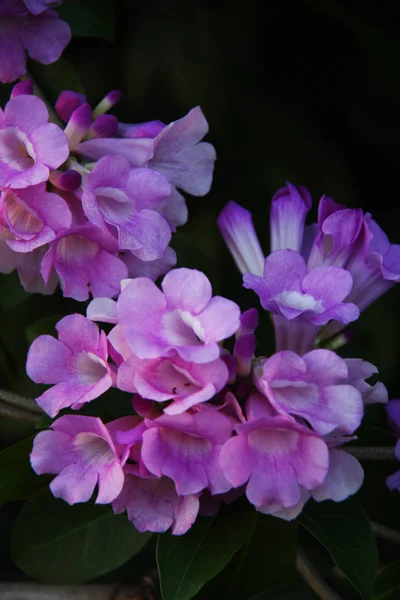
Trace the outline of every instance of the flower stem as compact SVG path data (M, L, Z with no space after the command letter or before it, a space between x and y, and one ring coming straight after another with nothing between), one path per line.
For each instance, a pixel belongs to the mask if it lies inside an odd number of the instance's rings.
M298 571L306 582L321 600L343 600L324 580L313 565L305 555L303 551L299 550L296 560L296 566Z
M395 451L395 447L391 446L365 446L352 446L346 448L346 451L361 461L366 460L373 460L377 461L388 460L396 460Z
M6 417L33 423L38 422L43 413L39 406L32 399L21 396L7 390L0 389L0 416Z

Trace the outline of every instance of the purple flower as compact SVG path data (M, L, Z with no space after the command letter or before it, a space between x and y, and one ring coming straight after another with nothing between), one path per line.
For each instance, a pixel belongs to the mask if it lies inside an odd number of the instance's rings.
M46 192L45 183L18 190L9 188L3 192L0 198L0 212L2 225L6 227L12 236L7 241L10 248L17 252L29 252L55 239L56 233L63 229L67 229L71 224L72 217L68 205L59 195Z
M30 378L37 383L56 384L36 399L39 405L49 416L54 417L64 408L71 407L76 410L102 394L110 388L113 382L111 369L108 363L107 339L104 332L99 332L97 325L79 314L72 314L61 319L56 326L58 333L58 340L48 335L42 335L35 339L29 350L26 368Z
M336 448L330 448L329 455L329 467L327 475L323 483L311 491L312 497L319 502L326 500L331 500L335 502L341 502L358 491L362 485L364 480L364 473L362 467L356 458L347 452Z
M177 259L176 252L169 246L167 246L164 251L162 256L157 259L149 261L144 261L139 259L131 252L125 252L120 255L127 267L128 271L128 278L145 277L155 281L160 276L165 274L176 265Z
M323 349L316 349L300 357L292 351L283 351L275 354L255 368L255 378L257 387L268 399L278 413L296 415L306 420L319 434L324 435L338 429L349 434L354 432L360 424L363 416L364 408L362 396L356 387L347 383L349 375L348 368L345 361L332 351Z
M171 238L171 233L169 225L161 215L154 210L170 193L170 186L164 177L155 171L145 168L130 169L129 163L123 158L118 156L108 156L100 160L84 181L82 199L83 210L90 221L102 228L106 228L106 222L117 229L120 249L129 249L138 258L145 261L151 261L161 258Z
M241 325L239 329L236 333L236 339L234 347L233 355L235 359L237 372L241 377L246 377L251 374L252 362L256 347L256 340L254 332L257 327L259 322L258 313L256 309L249 309L242 314L240 318Z
M307 189L302 186L295 187L288 182L287 186L277 191L272 199L270 219L271 237L271 251L290 249L301 252L303 242L304 224L306 216L311 206L311 197Z
M58 275L64 297L70 297L80 301L88 300L89 290L94 297L113 297L119 293L121 280L127 277L128 272L125 263L117 256L118 250L118 244L115 238L89 222L87 225L79 225L59 233L56 240L52 241L48 250L41 263L41 273L46 284L54 271Z
M31 465L37 474L51 473L57 475L50 485L50 489L55 497L61 498L70 504L89 501L98 483L98 492L96 503L105 504L112 502L120 493L123 486L124 476L121 458L108 430L99 418L72 415L62 417L54 422L51 430L41 432L36 436L31 456Z
M348 370L348 375L347 382L358 390L361 394L365 405L377 403L386 404L388 401L388 393L386 388L382 382L378 382L371 386L365 380L378 373L378 370L375 366L368 362L360 359L345 359Z
M56 169L68 158L69 152L67 139L63 131L57 125L48 122L49 116L44 102L34 95L19 95L8 102L3 113L0 108L0 187L23 188L47 181L49 177L50 169Z
M125 286L118 299L117 305L118 321L123 329L126 340L134 354L140 358L148 358L171 357L177 352L183 360L201 363L211 362L220 356L219 342L233 335L240 325L240 310L235 303L219 296L212 297L211 284L204 274L196 270L182 268L170 271L163 279L161 292L149 279L141 278L133 280Z
M154 475L159 478L166 476L174 481L178 495L185 495L196 494L207 488L214 494L223 493L229 490L231 486L222 474L219 462L219 458L222 445L230 438L232 430L231 420L220 412L205 408L198 412L175 415L163 415L154 420L144 419L147 429L143 435L143 443L141 451L141 458L146 468Z
M208 124L199 106L195 107L183 118L165 126L159 122L137 126L125 126L120 128L120 132L128 137L118 138L97 138L85 141L79 144L76 149L77 153L92 160L97 160L105 156L117 154L125 158L133 168L146 166L161 173L172 185L171 195L165 199L160 211L165 216L172 226L183 225L187 219L187 210L184 198L175 188L180 188L195 196L202 196L208 193L211 184L215 158L215 150L211 144L201 141L208 131Z
M123 488L120 494L113 502L113 510L117 513L127 511L128 517L139 532L149 531L154 532L166 532L171 526L173 535L182 535L187 532L194 522L197 516L199 508L199 500L197 495L178 496L174 483L166 477L157 478L149 476L145 478L139 477L135 472L129 473L128 464L125 468L125 480Z
M383 231L369 214L364 215L361 209L347 209L324 195L319 204L318 232L312 247L308 261L309 268L321 265L334 265L346 268L351 274L353 278L353 287L347 300L356 304L360 310L364 310L381 295L400 280L400 245L392 245ZM334 328L330 326L329 333L332 333Z
M352 277L346 270L336 267L319 267L308 272L305 260L298 252L291 250L278 250L269 255L265 260L263 277L247 273L243 277L244 287L254 290L259 295L262 306L276 315L274 321L277 340L277 349L289 349L302 353L311 349L319 328L333 319L345 324L357 319L360 313L355 305L344 301L352 287Z
M71 39L71 32L67 23L60 19L58 14L54 11L46 9L50 6L59 3L46 0L8 0L0 5L0 80L4 83L12 82L26 73L26 52L33 59L47 65L58 60L62 52Z
M400 438L400 399L391 399L386 408L389 422L395 433L398 438ZM400 491L400 469L397 472L389 476L386 480L386 484L391 491L396 490ZM395 449L395 455L398 461L400 461L400 439L398 439Z
M121 390L139 393L143 398L163 402L171 400L173 401L164 408L164 412L170 415L180 414L189 408L209 400L224 387L228 380L228 369L222 359L217 359L209 363L199 364L184 361L178 354L170 358L140 359L132 355L121 364L118 370L117 385Z
M251 213L239 205L233 202L228 202L220 214L217 221L222 236L229 249L238 268L242 274L250 272L258 276L262 276L264 269L264 256L256 233L253 224Z
M237 435L229 439L222 448L220 462L223 474L235 488L246 484L246 497L260 512L293 519L301 509L304 503L304 490L311 490L323 483L329 468L329 453L325 442L311 430L287 416L261 416L236 426ZM290 512L280 513L292 508Z

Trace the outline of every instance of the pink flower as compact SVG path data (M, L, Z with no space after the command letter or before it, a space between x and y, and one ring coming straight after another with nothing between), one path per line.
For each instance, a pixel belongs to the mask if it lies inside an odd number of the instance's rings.
M118 156L108 156L101 159L84 181L82 198L83 210L90 221L102 228L107 228L106 223L117 229L120 250L129 249L135 256L144 261L160 259L164 252L171 238L171 232L168 223L155 209L170 193L170 186L165 178L154 170L142 168L131 169L128 162L123 158Z
M220 356L219 342L231 336L240 327L240 309L235 303L219 296L212 297L211 284L204 274L196 270L183 268L170 271L164 278L161 291L149 279L141 278L133 280L124 287L117 301L118 321L123 330L125 338L133 353L139 358L148 358L171 357L177 352L184 361L202 363L211 362Z
M37 383L56 384L36 399L37 402L49 416L54 417L62 409L70 406L74 409L79 409L86 403L101 395L112 386L112 371L108 364L107 339L104 332L99 332L97 325L79 314L65 316L56 326L59 336L58 340L48 335L39 336L32 344L28 353L27 366L27 374Z
M303 504L304 490L311 490L322 484L328 471L329 461L328 449L324 441L316 434L290 417L284 416L261 416L236 426L237 435L228 440L222 448L220 462L223 474L235 488L246 484L246 497L260 512L293 519L300 511ZM280 511L289 511L280 515Z
M49 118L47 109L43 101L34 95L19 95L8 102L3 113L0 108L0 187L23 188L47 181L49 177L50 169L56 169L68 158L69 152L67 139L63 131L57 125L48 122Z
M71 224L72 217L68 206L64 199L54 193L46 192L45 183L18 190L9 188L3 192L0 198L0 212L2 225L7 228L11 235L7 242L10 248L17 252L29 252L55 239L56 233L63 229L67 229Z
M99 418L72 415L62 417L54 422L51 430L41 432L36 436L31 456L31 464L37 474L49 473L58 475L49 486L55 497L61 498L70 504L89 501L98 483L98 492L96 503L105 504L112 502L120 493L123 486L124 476L122 465L122 460L107 428Z
M267 398L276 411L282 414L296 415L306 420L319 434L325 435L337 429L349 434L353 433L360 424L363 416L364 409L362 397L357 388L348 383L349 373L345 360L333 352L325 349L316 349L300 357L292 351L284 351L276 353L255 369L255 378L257 387Z
M179 496L172 481L166 477L157 478L149 476L145 478L140 477L135 473L130 473L128 464L125 468L125 480L123 488L120 494L113 502L113 509L117 514L127 510L128 517L139 532L149 531L154 532L165 532L172 526L172 535L182 535L187 532L194 522L197 516L199 508L199 500L197 495L192 494L184 496Z
M121 364L118 370L117 385L121 390L139 393L143 398L154 400L158 402L173 401L164 408L164 412L170 415L181 414L189 408L210 399L225 386L228 380L228 370L223 360L219 358L209 363L198 364L184 361L178 354L169 358L163 357L152 359L140 359L132 355Z

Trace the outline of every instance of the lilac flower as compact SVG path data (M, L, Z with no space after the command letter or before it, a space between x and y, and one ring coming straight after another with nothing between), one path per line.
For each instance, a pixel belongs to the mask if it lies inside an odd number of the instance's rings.
M89 290L94 297L112 297L117 295L120 289L120 281L128 276L127 268L123 261L117 256L118 250L117 240L110 234L89 223L90 224L72 227L68 230L60 232L55 240L51 242L48 250L41 263L41 271L44 281L48 282L54 270L59 278L64 296L73 298L79 301L84 301L89 298Z
M318 232L312 247L308 261L309 268L321 265L334 265L346 268L351 274L353 278L353 287L347 300L356 304L360 310L364 310L381 295L400 280L400 245L392 245L383 231L369 214L364 215L361 209L346 209L329 198L322 196L319 207ZM328 331L333 333L333 326Z
M26 291L30 293L38 293L46 295L53 294L58 284L58 280L55 273L51 273L46 286L40 272L40 268L43 257L46 250L46 245L26 253L16 252L11 249L8 244L14 239L11 233L4 227L0 234L0 272L5 273L10 273L17 268L21 284Z
M209 363L201 364L186 362L176 354L170 358L140 359L132 355L119 366L117 384L121 390L139 393L143 398L163 402L171 400L173 401L164 408L164 412L170 415L181 414L189 408L209 400L224 387L228 380L228 369L222 359L217 359Z
M99 332L97 325L79 314L65 316L56 326L58 333L58 340L48 335L43 335L34 340L29 350L26 369L28 374L35 383L56 384L36 399L40 407L51 417L56 416L61 409L71 406L75 410L101 395L111 387L113 381L111 368L108 364L107 339L104 332Z
M217 221L221 234L231 253L238 268L242 274L250 272L258 276L262 276L264 269L264 256L253 225L251 213L239 205L233 202L228 202L220 214Z
M68 158L69 152L67 140L63 131L57 125L48 122L49 116L45 104L38 97L31 95L19 95L8 102L3 113L0 108L0 187L23 188L49 180L50 169L56 169Z
M174 481L178 495L196 494L207 488L214 494L224 493L232 487L222 474L219 462L219 458L222 445L229 439L232 431L232 425L230 419L218 411L205 409L198 412L175 415L163 415L154 420L144 419L147 429L143 435L143 443L141 453L141 459L148 470L158 478L164 476L168 477Z
M176 252L169 246L167 246L164 251L161 257L157 259L149 261L143 261L138 258L131 252L125 252L120 255L128 270L128 278L145 277L154 281L160 276L165 274L176 265L177 259Z
M140 167L147 166L154 170L159 171L173 185L170 197L164 201L164 205L161 212L170 222L172 226L184 224L187 218L187 209L184 199L176 188L182 189L195 196L202 196L208 193L211 183L215 157L215 151L212 145L201 141L208 131L208 125L200 107L196 107L181 119L164 126L158 122L156 127L147 124L120 128L120 132L128 137L118 138L99 138L83 141L76 149L77 153L92 160L97 160L107 155L117 154L127 159L132 167Z
M246 484L246 497L261 513L272 514L286 518L294 518L303 505L304 490L311 490L323 483L329 467L329 453L325 443L318 435L288 416L261 416L236 426L237 436L230 438L222 448L220 462L223 474L235 488ZM279 513L291 508L293 514Z
M382 382L378 382L373 385L368 384L365 380L378 373L378 370L375 366L368 362L360 359L345 359L348 370L348 375L347 382L358 390L361 394L365 405L377 403L386 404L388 401L388 393L386 388Z
M1 224L6 227L12 236L6 241L10 248L17 252L29 252L55 239L57 232L70 226L72 218L68 205L58 194L45 192L45 183L22 189L8 189L1 194L0 201Z
M0 80L4 83L12 82L26 73L26 52L33 59L44 64L49 64L58 60L62 52L71 39L71 32L67 23L60 19L56 12L48 9L48 7L59 3L48 0L6 0L0 7Z
M361 423L364 410L362 397L357 388L347 383L349 374L345 360L341 358L333 352L325 349L317 349L306 354L301 357L290 351L282 351L265 360L255 371L255 378L257 387L268 399L278 413L296 415L308 421L317 433L324 435L338 429L349 434L354 432Z
M259 322L257 309L250 309L242 314L240 318L241 325L239 330L236 333L236 339L233 353L236 363L237 373L243 377L250 375L252 364L252 360L255 352L256 344L256 340L254 332L257 327Z
M99 418L72 415L62 417L54 422L51 430L41 432L36 436L31 456L31 464L37 474L49 473L58 475L49 486L55 497L61 498L71 505L80 502L87 502L91 497L98 483L98 492L96 503L105 504L112 502L120 493L123 486L124 478L121 458L107 428Z
M104 229L107 223L117 229L120 249L130 249L135 256L142 260L151 261L158 259L162 256L171 238L170 227L162 216L154 210L170 192L170 186L164 177L155 171L144 168L130 169L129 163L123 158L118 156L108 156L99 161L92 172L86 177L83 187L82 203L85 214L91 222Z
M277 191L272 199L270 220L271 234L271 251L290 249L301 252L303 241L304 226L305 218L311 206L311 197L307 189L302 186L295 187L288 182L287 186Z
M272 312L277 316L274 320L277 339L277 349L290 349L302 353L311 349L319 327L333 319L346 324L358 318L359 312L355 305L344 301L352 288L352 277L346 270L336 267L320 267L308 272L305 260L298 252L291 250L278 250L269 255L265 260L263 277L247 273L243 276L244 287L254 290L259 296L263 308Z
M161 291L149 279L141 278L133 280L125 286L118 299L117 306L118 319L132 352L139 358L148 358L171 357L177 352L183 360L201 363L211 362L220 356L219 342L231 336L240 326L240 310L235 303L219 296L212 297L211 284L204 274L196 270L182 268L170 271L164 278Z
M335 502L340 502L355 494L359 490L363 483L364 479L364 472L358 460L348 452L334 448L330 448L329 455L329 467L327 475L323 483L311 491L312 497L318 502L326 500L331 500Z
M125 468L125 480L123 488L120 494L113 502L113 510L117 513L127 511L128 517L139 532L149 531L161 533L167 531L171 526L173 535L182 535L187 532L194 522L197 516L199 508L199 502L198 495L192 494L180 497L176 492L174 483L166 477L156 478L149 475L145 478L138 476L133 469L129 469L129 464Z

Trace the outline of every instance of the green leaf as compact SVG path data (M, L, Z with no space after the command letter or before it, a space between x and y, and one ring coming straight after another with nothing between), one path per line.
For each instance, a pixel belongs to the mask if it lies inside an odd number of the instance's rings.
M327 550L336 564L365 600L370 599L378 564L378 559L376 543L367 517L358 501L352 497L344 502L336 503L329 501L321 503L309 503L306 508L298 519L299 523L309 531Z
M173 536L167 533L159 536L157 551L157 559L163 600L189 600L201 589L204 584L220 572L244 543L251 523L254 510L247 502L238 501L229 506L225 507L214 517L200 517L189 532L182 536Z
M271 590L263 592L255 596L251 597L251 600L316 600L318 598L310 588L303 582L299 580L299 582L277 587Z
M224 569L202 589L196 600L207 600L211 598L227 597L231 600L243 600L263 591L285 584L294 579L296 574L295 561L297 550L297 524L293 522L289 523L280 519L254 511L245 542L242 547ZM266 543L266 540L273 540L273 543Z
M53 104L63 90L70 90L84 94L83 86L75 69L67 60L61 58L57 61L49 65L43 65L33 61L29 64L29 71L33 76L38 85L45 95L46 99L49 99Z
M44 335L44 334L56 336L57 333L55 327L57 323L63 316L62 314L53 315L47 316L37 320L30 324L25 328L25 337L28 344L31 345L34 340L40 335Z
M70 506L64 502L46 494L34 498L25 503L17 518L12 537L11 554L14 562L21 570L31 577L47 583L82 583L108 572L125 563L143 547L152 535L148 533L139 533L124 515L114 515L109 507L84 504Z
M102 38L112 42L115 40L115 8L114 3L107 0L69 0L58 8L59 15L67 21L71 28L73 36Z
M400 597L400 560L397 560L386 567L378 576L374 585L373 600L398 600Z
M33 438L30 437L18 443L7 448L0 453L0 505L10 501L22 500L27 498L34 494L48 483L48 477L44 476L37 476L30 465L29 457L32 447Z
M15 271L10 274L0 274L0 312L4 312L23 303L30 296L23 288L19 280L18 273Z

